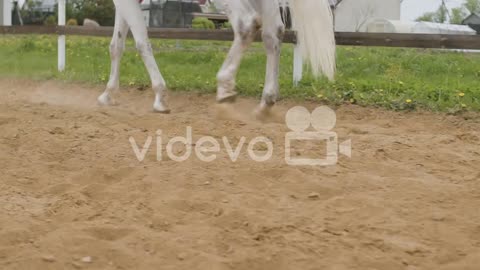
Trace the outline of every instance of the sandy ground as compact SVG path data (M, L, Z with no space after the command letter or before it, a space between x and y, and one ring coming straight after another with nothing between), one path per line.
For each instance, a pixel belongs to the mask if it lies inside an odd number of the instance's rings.
M349 138L353 141L353 158L341 157L337 166L328 167L298 167L286 165L284 158L284 137L288 130L280 116L296 103L289 101L280 103L273 121L263 124L248 115L256 104L256 100L242 99L235 105L239 115L228 115L213 105L213 97L194 94L172 94L170 99L173 115L162 115L151 113L152 92L127 89L118 94L119 106L99 109L94 100L102 88L56 82L38 82L0 79L0 269L320 269L478 269L480 260L480 118L416 113L397 113L348 105L337 109L338 122L335 130L342 141ZM244 135L248 140L260 135L270 138L274 145L273 159L262 163L251 161L245 146L236 163L230 160L223 144L215 162L206 163L193 156L185 162L178 163L165 156L158 162L153 145L143 162L137 161L129 141L131 135L141 145L160 128L163 132L163 150L168 138L185 134L187 125L192 127L194 140L206 135L219 139L225 135L235 146ZM316 148L309 144L298 144L294 154L313 153ZM177 144L173 151L180 155L184 149ZM312 110L316 104L303 104ZM267 150L257 145L257 152Z

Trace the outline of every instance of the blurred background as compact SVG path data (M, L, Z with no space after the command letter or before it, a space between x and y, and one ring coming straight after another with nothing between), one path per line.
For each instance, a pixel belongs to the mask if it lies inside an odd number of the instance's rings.
M299 85L293 86L293 45L286 43L282 50L280 84L284 97L297 97L323 101L331 104L350 103L379 106L394 109L410 109L418 107L442 111L480 110L480 98L478 82L480 78L480 57L479 50L452 49L392 48L373 46L339 46L337 51L338 67L336 81L332 83L325 80L315 80L306 73ZM335 15L335 30L339 32L351 32L476 35L480 27L480 0L329 0ZM67 40L67 71L58 73L56 62L57 52L57 36L32 35L4 35L0 40L0 60L0 75L7 76L87 82L104 85L108 79L110 62L108 49L111 37L78 36L70 35ZM152 43L156 59L161 67L170 89L202 91L212 93L216 91L216 72L224 60L231 43L222 41L179 40L153 39ZM141 5L145 21L149 27L212 29L230 29L225 11L224 0L144 0ZM57 25L58 0L0 0L0 25ZM114 24L115 9L112 0L66 0L67 25L86 27L110 26ZM242 94L256 96L261 93L265 63L265 54L262 44L255 43L245 56L239 76L237 87ZM121 84L146 89L150 83L132 40L128 40L125 54L123 59ZM472 40L462 36L456 36L463 40ZM423 43L425 48L431 47Z
M335 25L336 31L345 32L378 32L401 33L464 34L475 35L480 29L480 0L426 0L422 1L410 0L329 0L331 6L335 13ZM141 5L146 23L150 27L172 27L212 29L229 28L230 25L226 16L224 0L144 0ZM1 21L6 25L55 25L57 20L57 0L2 0L0 16L4 17ZM114 5L112 0L67 0L67 17L69 25L84 25L86 18L88 26L112 26L114 22Z

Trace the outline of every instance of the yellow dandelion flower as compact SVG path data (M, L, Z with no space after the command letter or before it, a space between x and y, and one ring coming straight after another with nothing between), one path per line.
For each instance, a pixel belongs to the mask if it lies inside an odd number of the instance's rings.
M464 97L465 95L465 93L461 92L459 93L458 94L459 97Z
M412 103L412 100L410 99L406 99L405 102L408 103Z

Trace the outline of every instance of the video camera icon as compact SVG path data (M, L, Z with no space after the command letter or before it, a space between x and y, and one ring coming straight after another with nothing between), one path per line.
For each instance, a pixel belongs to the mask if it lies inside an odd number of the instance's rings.
M292 131L287 133L285 137L285 160L288 165L297 166L329 166L336 165L340 154L342 154L351 158L351 140L347 140L339 145L337 133L332 131L336 124L336 114L332 109L326 106L317 107L311 114L305 107L297 106L290 109L286 115L286 125ZM326 141L326 153L325 158L317 158L319 159L296 157L292 156L292 141ZM307 131L311 125L315 131Z

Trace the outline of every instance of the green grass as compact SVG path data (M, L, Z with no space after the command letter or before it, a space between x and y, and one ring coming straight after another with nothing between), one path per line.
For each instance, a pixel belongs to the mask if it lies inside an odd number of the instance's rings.
M292 87L292 60L293 50L291 45L284 45L282 54L280 82L282 97L316 100L332 104L353 103L369 106L379 106L397 110L427 109L435 111L457 112L467 110L480 112L480 54L460 53L448 51L412 49L353 47L338 47L338 72L334 84L323 79L315 80L307 75L298 87ZM67 37L67 70L63 74L56 71L56 38L52 36L16 36L2 35L0 39L0 76L39 79L53 79L100 84L105 84L108 78L110 66L108 49L109 38ZM170 89L173 90L215 92L215 76L225 57L229 47L230 42L178 41L162 40L152 40L155 56ZM262 90L265 71L265 55L261 44L255 44L245 56L239 73L237 88L241 94L259 97ZM134 48L133 42L129 39L126 52L122 61L121 85L149 86L149 80L144 67Z

